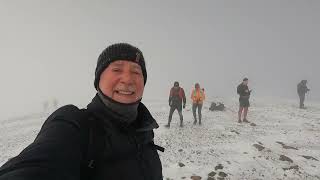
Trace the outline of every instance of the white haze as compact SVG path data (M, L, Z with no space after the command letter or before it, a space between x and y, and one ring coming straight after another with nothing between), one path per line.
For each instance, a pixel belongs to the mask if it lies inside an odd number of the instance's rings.
M1 91L0 96L1 118L7 118L35 111L40 108L45 101L57 98L59 105L70 103L84 106L95 94L93 83L96 60L101 51L108 45L118 42L128 42L139 47L143 51L147 65L148 77L144 100L154 99L167 100L169 89L177 79L184 88L188 96L195 82L199 82L205 89L208 97L236 97L235 89L244 77L248 77L253 90L253 97L296 98L296 84L303 79L308 79L311 90L307 100L320 101L319 67L320 43L320 1L312 0L277 0L191 1L171 1L167 0L159 1L97 1L54 1L36 0L24 1L9 0L0 2L0 71Z

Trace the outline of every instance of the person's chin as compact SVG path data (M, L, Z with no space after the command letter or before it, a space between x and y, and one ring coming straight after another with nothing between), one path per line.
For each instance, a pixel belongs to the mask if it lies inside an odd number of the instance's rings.
M115 96L114 100L121 103L125 104L129 104L133 103L137 101L135 97L136 96L121 95L116 97Z

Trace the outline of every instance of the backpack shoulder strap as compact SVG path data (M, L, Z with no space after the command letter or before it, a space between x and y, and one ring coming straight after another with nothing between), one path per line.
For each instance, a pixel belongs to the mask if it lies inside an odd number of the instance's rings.
M81 180L86 180L91 178L95 170L96 166L98 162L101 158L102 157L102 153L105 147L104 139L105 135L105 130L104 132L103 125L98 121L100 120L93 115L95 114L91 112L87 109L81 109L82 113L83 113L83 117L80 124L81 133L82 145L82 151L81 174Z

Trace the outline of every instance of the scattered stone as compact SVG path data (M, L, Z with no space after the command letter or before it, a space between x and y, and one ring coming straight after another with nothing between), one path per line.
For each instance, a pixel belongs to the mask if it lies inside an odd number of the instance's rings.
M254 168L251 170L254 172L256 172L256 169Z
M191 176L191 179L194 180L201 180L203 178L200 176Z
M184 150L180 149L177 151L181 152Z
M230 131L233 132L239 135L240 133L234 130Z
M257 142L261 145L264 145L260 142Z
M225 178L223 177L217 177L217 180L225 180Z
M224 178L228 176L227 174L223 172L219 172L218 176L219 174L219 176Z
M283 142L276 141L278 142L275 142L281 145L283 145L281 146L285 149L290 149L299 150L297 148L285 145Z
M297 165L293 166L288 167L290 168L283 168L284 171L291 170L293 169L298 171L299 170L299 166Z
M226 161L230 166L231 162L229 161Z
M256 124L255 123L251 123L250 126L256 126Z
M208 179L206 180L217 180L213 177L208 177Z
M186 179L186 177L181 177L181 179Z
M257 151L261 151L266 148L258 144L254 144L253 146L259 150Z
M282 155L281 155L279 159L279 160L283 161L287 161L293 163L293 160L286 156Z
M248 152L243 152L243 154L248 154Z
M319 160L311 156L301 156L304 157L306 159L310 160L311 159L312 160L319 161Z
M179 167L184 167L185 165L183 163L179 162L178 166L179 164Z
M224 167L220 164L218 164L215 168L215 170L223 169Z
M208 176L210 177L214 177L217 173L213 171L209 173Z

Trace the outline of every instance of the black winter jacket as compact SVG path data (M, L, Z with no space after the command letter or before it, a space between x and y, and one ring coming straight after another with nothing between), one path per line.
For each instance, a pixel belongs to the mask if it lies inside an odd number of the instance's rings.
M153 143L154 134L153 129L158 127L158 125L146 107L141 103L139 104L137 120L133 124L128 125L118 120L117 115L105 106L97 95L86 109L79 110L75 105L68 105L61 108L56 111L47 119L33 143L23 150L18 156L11 159L0 168L0 180L67 180L77 180L81 179L100 180L112 179L123 180L162 180L162 167L157 150L162 148Z
M239 84L237 88L237 92L240 96L240 99L249 99L251 91L250 92L248 86L242 83L240 85Z

